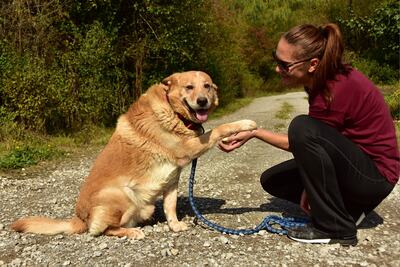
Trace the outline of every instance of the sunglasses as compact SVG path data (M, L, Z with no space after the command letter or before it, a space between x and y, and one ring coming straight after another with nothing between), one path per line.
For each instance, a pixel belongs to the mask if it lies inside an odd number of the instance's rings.
M292 62L287 62L282 60L277 57L275 49L273 52L272 50L272 56L274 60L280 69L286 72L289 72L289 68L296 64L305 62L311 60L313 57L298 61Z

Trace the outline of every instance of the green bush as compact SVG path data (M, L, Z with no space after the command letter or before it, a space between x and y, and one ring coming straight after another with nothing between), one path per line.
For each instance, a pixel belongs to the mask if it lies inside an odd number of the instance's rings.
M391 84L395 83L398 79L398 71L397 71L387 64L377 62L376 60L358 57L351 62L353 66L362 72L368 77L376 84Z
M119 61L112 48L110 39L97 22L90 26L85 36L76 35L80 42L69 51L57 54L57 59L49 64L44 59L27 54L21 57L15 56L0 61L4 74L1 80L2 85L0 92L4 107L3 111L14 115L11 119L10 115L8 118L18 122L26 128L43 132L57 132L65 130L78 130L86 123L93 123L103 125L112 124L114 119L131 103L133 96L127 97L124 91L127 83L125 73L118 67Z
M343 33L348 47L355 51L364 57L372 59L380 63L389 65L398 71L399 67L400 31L399 0L391 0L387 1L376 2L376 7L370 13L363 15L357 14L351 5L349 14L343 14L343 13L336 18L341 27Z
M23 127L15 121L15 114L11 112L8 112L5 108L0 106L0 143L4 143L8 142L8 140L12 139L16 140L23 139L24 134L25 136L25 131Z
M121 64L121 58L115 51L112 45L115 37L107 33L99 23L95 22L89 26L87 32L83 35L76 33L75 37L79 40L78 44L72 44L71 50L63 53L59 53L59 61L54 63L53 84L55 90L59 92L58 99L59 102L58 107L53 114L54 120L52 120L48 128L77 130L87 123L92 123L100 125L108 125L112 124L115 118L124 111L129 106L133 99L133 94L129 95L127 91L127 73L119 67Z
M40 130L44 129L46 117L46 104L50 102L54 92L48 92L48 86L50 78L44 62L38 58L30 57L25 57L18 62L8 73L6 80L3 81L2 92L2 96L4 100L4 106L10 113L14 114L15 119L30 129Z
M203 60L199 62L203 69L211 75L214 81L219 87L218 92L220 100L220 106L225 106L237 99L247 95L251 95L260 88L262 82L259 76L250 70L242 53L243 39L243 33L246 29L247 25L244 21L238 20L233 10L230 10L229 6L221 2L216 1L210 6L210 10L213 15L209 17L208 40L205 44L204 50L198 57Z

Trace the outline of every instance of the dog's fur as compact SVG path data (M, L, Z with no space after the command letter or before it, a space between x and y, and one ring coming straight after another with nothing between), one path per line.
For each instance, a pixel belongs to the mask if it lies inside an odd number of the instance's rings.
M44 217L30 217L17 220L10 226L17 231L52 235L62 233L70 234L88 231L93 235L99 235L103 233L107 235L122 236L139 239L145 236L139 228L132 228L138 223L149 219L153 215L156 198L163 193L164 200L163 205L168 225L173 232L187 230L187 225L177 219L176 212L178 180L182 168L207 151L223 138L240 131L256 129L255 121L245 120L221 125L203 135L201 124L206 121L210 112L218 105L217 88L208 75L198 70L172 74L161 83L151 87L119 118L116 129L109 142L97 158L91 171L81 188L76 207L76 215L70 220L57 220Z

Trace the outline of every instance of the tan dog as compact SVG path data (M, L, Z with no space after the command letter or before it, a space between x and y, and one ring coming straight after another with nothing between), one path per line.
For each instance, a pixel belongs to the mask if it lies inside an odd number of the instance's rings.
M256 129L255 121L245 120L221 125L203 135L201 124L206 121L210 112L218 105L217 88L207 74L197 71L172 74L161 83L151 87L119 118L116 129L109 142L97 158L91 171L81 188L76 207L76 216L68 220L57 220L44 217L29 217L18 220L10 226L17 231L52 235L62 233L72 234L88 231L93 235L99 235L103 233L107 235L122 236L139 239L145 236L139 228L132 228L138 223L149 219L154 211L154 204L158 196L163 194L164 199L163 206L170 229L175 232L186 230L188 225L177 220L176 212L178 180L182 168L207 151L223 138L240 131Z

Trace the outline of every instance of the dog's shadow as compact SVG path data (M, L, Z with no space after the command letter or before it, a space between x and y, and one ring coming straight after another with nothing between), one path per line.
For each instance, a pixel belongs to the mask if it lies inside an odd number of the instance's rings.
M253 207L223 208L222 206L226 204L225 200L221 199L202 197L195 197L194 200L197 210L203 215L212 214L227 214L234 215L245 214L251 212L260 212L265 213L265 216L272 212L277 213L282 213L282 217L306 217L305 213L300 209L298 205L282 199L271 197L267 200L268 202L257 207ZM179 197L177 205L177 213L179 221L186 216L195 217L195 213L194 213L187 197ZM373 228L383 223L383 218L373 210L367 216L357 228L362 229ZM158 200L156 203L156 208L152 220L145 224L151 224L162 223L166 221L165 215L163 211L162 200Z

